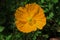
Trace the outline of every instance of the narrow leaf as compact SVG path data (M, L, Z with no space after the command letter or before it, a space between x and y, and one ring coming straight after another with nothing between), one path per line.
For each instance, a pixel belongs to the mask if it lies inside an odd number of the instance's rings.
M2 26L0 26L0 31L1 33L4 29L4 27Z

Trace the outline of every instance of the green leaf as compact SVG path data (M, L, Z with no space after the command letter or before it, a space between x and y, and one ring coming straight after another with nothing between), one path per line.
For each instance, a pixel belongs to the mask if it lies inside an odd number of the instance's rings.
M53 3L57 3L59 1L57 0L52 0Z
M54 15L52 11L49 15L48 17L47 15L47 19L49 19L53 18Z
M46 0L46 2L49 2L51 0Z
M44 12L48 12L50 10L47 8L45 8Z
M33 40L36 40L36 37L40 35L41 37L41 31L37 31L34 33Z
M20 4L21 6L25 6L23 5L26 3L22 2Z
M53 4L49 3L48 6L50 11L51 7L52 9Z
M41 3L44 3L44 0L41 0Z
M18 38L19 38L24 34L18 33L17 33L16 36Z
M4 27L2 26L0 26L0 31L1 33L4 29Z
M57 23L60 25L60 22Z
M6 37L6 40L11 40L9 39L13 36L11 35L10 35Z
M0 40L4 40L4 37L1 33L0 36Z

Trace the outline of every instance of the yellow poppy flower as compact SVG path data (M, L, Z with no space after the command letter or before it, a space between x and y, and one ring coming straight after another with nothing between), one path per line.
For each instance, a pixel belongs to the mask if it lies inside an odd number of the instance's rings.
M38 29L42 30L43 28L46 24L46 18L43 10L38 4L34 3L30 4L26 4L25 7L20 7L16 10L15 15L15 20L16 18L15 23L18 30L24 33L29 33L33 31L36 31Z

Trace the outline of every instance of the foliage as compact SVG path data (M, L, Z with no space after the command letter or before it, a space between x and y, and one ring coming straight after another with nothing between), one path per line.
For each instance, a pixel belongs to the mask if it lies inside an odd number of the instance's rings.
M59 4L60 6L59 0L1 0L0 3L0 40L46 40L51 37L60 37L60 9ZM28 34L23 33L18 31L15 26L14 21L15 20L14 17L15 10L20 6L23 6L28 3L32 3L35 2L40 5L41 5L41 6L44 10L45 14L47 18L47 23L43 29L44 30L38 30L34 32L32 32Z

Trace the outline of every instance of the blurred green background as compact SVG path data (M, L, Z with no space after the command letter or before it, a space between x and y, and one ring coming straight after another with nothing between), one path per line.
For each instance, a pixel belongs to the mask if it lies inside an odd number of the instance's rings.
M54 37L60 37L60 5L59 0L0 0L0 40L49 40L49 38ZM16 9L21 6L23 6L28 3L34 3L34 2L40 5L44 10L44 12L47 18L47 23L43 29L44 30L37 30L37 31L26 34L18 31L15 26L14 19L15 21L14 16L14 14Z

